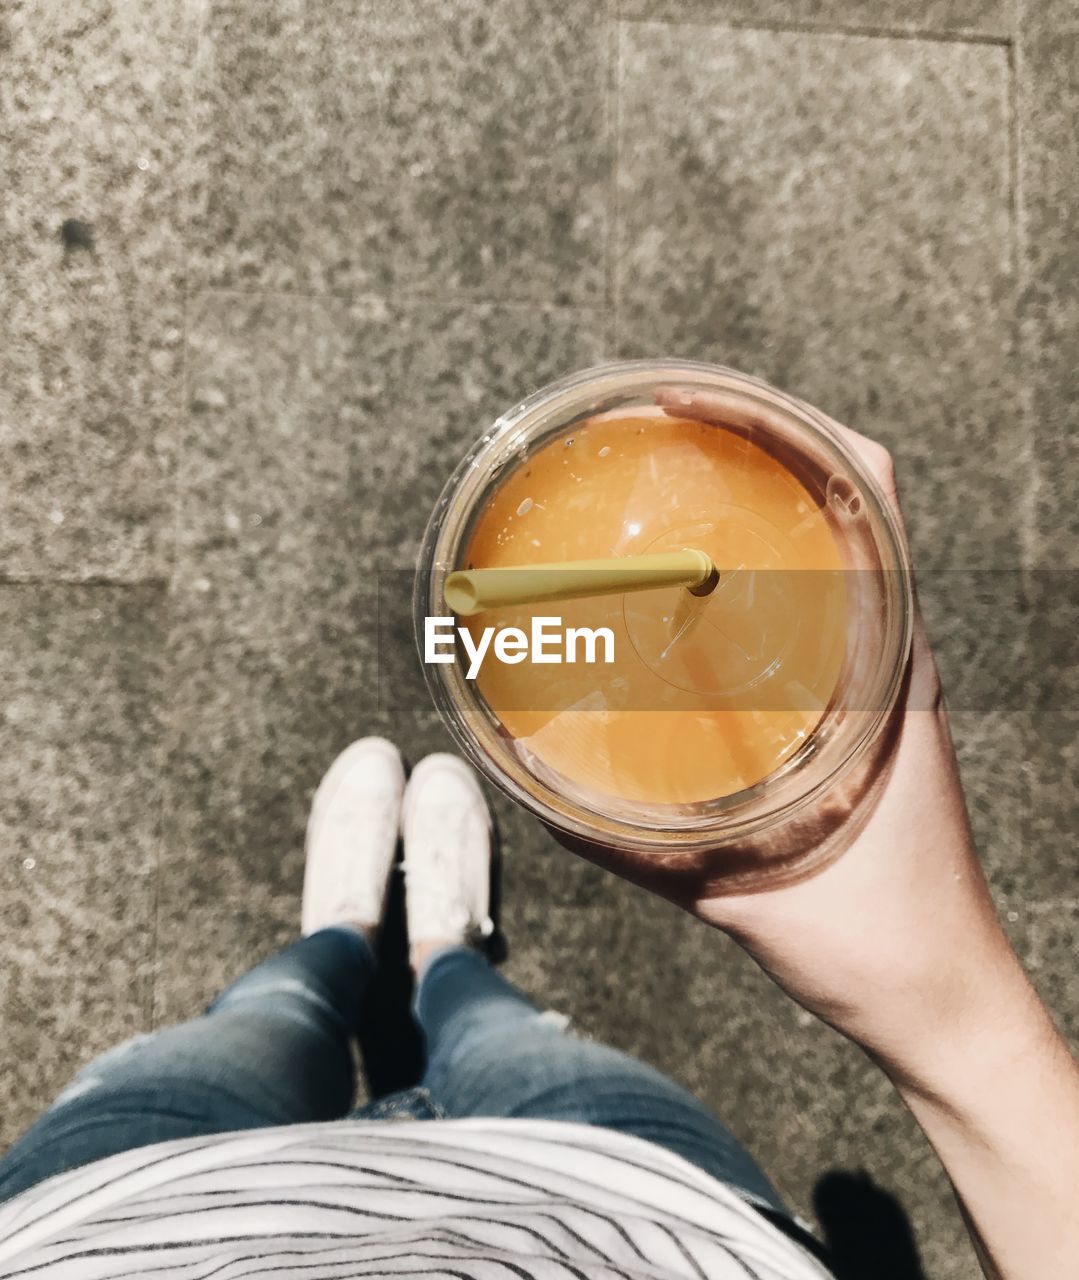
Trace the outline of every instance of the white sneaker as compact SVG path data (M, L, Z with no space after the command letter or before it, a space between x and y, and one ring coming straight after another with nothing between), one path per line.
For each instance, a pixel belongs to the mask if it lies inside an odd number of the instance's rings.
M405 775L400 753L391 742L375 736L353 742L334 761L315 793L307 827L305 871L302 910L302 931L304 936L334 924L377 926L381 920L398 836Z
M491 823L485 800L473 770L459 757L442 752L425 757L412 772L405 793L402 822L405 857L407 927L411 946L424 941L470 944L477 934L487 938L495 929L489 915L490 893Z

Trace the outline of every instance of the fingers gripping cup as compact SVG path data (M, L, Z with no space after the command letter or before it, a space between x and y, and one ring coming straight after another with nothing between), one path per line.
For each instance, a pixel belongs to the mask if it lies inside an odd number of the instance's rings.
M423 661L426 679L439 711L466 754L493 782L544 820L572 836L665 858L722 851L792 816L845 776L874 742L896 698L909 653L912 610L909 565L895 517L871 476L826 419L808 406L736 371L701 364L641 361L598 367L551 385L508 412L479 439L452 475L432 515L421 552L414 603L422 661L432 620L452 618L459 660ZM764 854L748 880L765 882L772 871Z

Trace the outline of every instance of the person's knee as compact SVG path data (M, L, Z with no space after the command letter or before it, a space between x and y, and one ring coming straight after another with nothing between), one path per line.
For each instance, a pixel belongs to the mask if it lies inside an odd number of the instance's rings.
M531 1063L541 1060L549 1062L562 1057L566 1041L572 1039L567 1017L554 1011L542 1011L517 1002L490 1006L478 1001L441 1025L434 1036L428 1035L428 1055L427 1080L467 1079L474 1081L481 1077L522 1073Z
M126 1067L141 1048L154 1038L152 1033L140 1033L116 1045L93 1059L79 1071L71 1082L54 1100L49 1109L53 1110L72 1102L106 1086L125 1071Z

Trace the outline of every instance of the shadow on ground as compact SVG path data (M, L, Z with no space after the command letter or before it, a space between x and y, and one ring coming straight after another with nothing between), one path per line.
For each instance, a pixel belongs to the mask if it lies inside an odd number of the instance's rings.
M367 994L360 1018L359 1046L369 1093L372 1099L418 1084L423 1072L424 1048L421 1032L411 1016L412 980L408 964L408 950L404 905L404 876L395 870L377 950L378 968Z
M823 1175L814 1188L813 1204L829 1254L829 1261L838 1280L926 1280L910 1223L897 1198L875 1184L867 1173L836 1170Z
M389 898L377 948L378 967L360 1014L359 1048L370 1097L375 1099L418 1084L422 1078L425 1062L425 1048L422 1035L412 1015L413 984L408 962L408 945L405 911L404 877L398 866L392 878ZM502 866L500 835L495 821L492 832L492 856L490 914L496 926L494 934L482 944L491 962L499 965L507 956L507 946L499 925L501 900Z

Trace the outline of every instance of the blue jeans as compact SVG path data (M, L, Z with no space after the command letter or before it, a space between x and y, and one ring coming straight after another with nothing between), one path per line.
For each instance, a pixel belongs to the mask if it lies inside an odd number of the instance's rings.
M350 1114L356 1081L351 1045L364 989L374 970L374 956L364 936L348 928L331 928L297 941L225 989L202 1018L129 1041L92 1062L0 1160L0 1203L51 1176L119 1152L167 1140L302 1122L330 1121ZM563 1019L541 1012L473 950L449 947L432 958L416 992L415 1011L427 1042L428 1060L421 1087L374 1102L351 1114L358 1118L496 1116L570 1121L609 1128L646 1139L677 1154L742 1192L772 1218L790 1215L762 1171L730 1132L686 1091L656 1071L622 1053L566 1032Z

